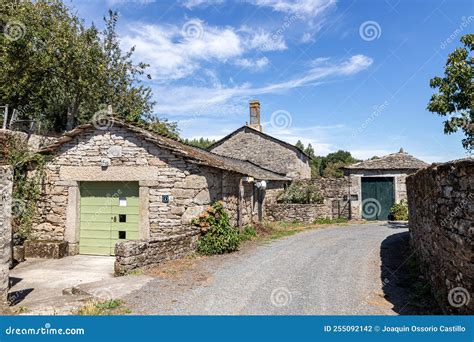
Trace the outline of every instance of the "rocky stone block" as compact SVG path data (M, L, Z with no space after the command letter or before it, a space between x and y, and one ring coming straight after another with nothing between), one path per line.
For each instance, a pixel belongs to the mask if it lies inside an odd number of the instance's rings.
M32 240L27 240L24 245L25 249L25 258L48 258L57 259L62 258L68 255L68 245L67 241L54 241Z

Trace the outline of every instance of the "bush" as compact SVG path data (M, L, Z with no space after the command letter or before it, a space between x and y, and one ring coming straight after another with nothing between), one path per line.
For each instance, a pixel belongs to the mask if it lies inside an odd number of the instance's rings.
M402 201L393 205L390 210L390 214L393 220L402 221L407 221L408 219L408 205L406 200L402 200Z
M199 240L198 239L197 248L198 252L207 255L228 253L237 250L240 244L241 239L238 230L230 225L228 215L220 202L216 202L207 209L205 213L192 221L194 225L199 226L203 234Z
M304 204L323 203L323 199L317 191L315 186L311 183L305 182L300 182L294 181L285 191L278 199L278 202L283 203Z
M258 235L256 230L254 227L250 226L246 226L243 231L243 232L240 233L240 239L241 241L245 241L250 240L254 238Z

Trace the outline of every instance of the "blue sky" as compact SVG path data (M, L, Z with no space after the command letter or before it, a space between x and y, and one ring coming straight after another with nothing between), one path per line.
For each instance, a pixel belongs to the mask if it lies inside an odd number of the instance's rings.
M262 119L265 132L292 143L299 139L306 144L311 143L318 154L324 155L339 149L349 150L357 157L363 159L395 152L402 147L408 152L428 162L443 161L467 156L461 145L462 134L443 135L442 118L427 111L426 106L433 91L429 86L429 78L442 74L447 55L460 45L459 38L464 34L474 32L474 6L472 1L450 0L370 0L361 1L309 0L243 0L239 1L205 0L162 1L140 0L73 1L69 3L86 22L102 26L102 17L110 7L120 12L119 33L123 48L136 47L135 60L149 63L152 80L148 82L153 89L157 116L178 122L183 137L207 137L217 139L242 126L248 119L248 100L259 99L262 107Z

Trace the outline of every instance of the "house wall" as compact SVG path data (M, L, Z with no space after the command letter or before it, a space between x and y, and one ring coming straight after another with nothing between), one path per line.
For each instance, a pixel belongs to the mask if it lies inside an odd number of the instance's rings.
M13 172L9 166L0 166L0 306L4 306L7 305L7 297L9 286L9 270L11 258L11 238L12 234L11 227L12 192L13 180Z
M121 127L114 126L107 131L97 130L89 130L61 145L55 155L46 163L42 198L38 204L39 215L32 234L34 239L45 240L66 240L69 244L69 253L74 254L78 252L80 201L79 184L83 181L138 181L140 200L140 239L153 240L179 236L195 235L200 232L190 225L190 220L203 212L206 206L216 200L222 200L234 223L237 219L238 195L237 189L241 175L205 166L193 164L170 152L142 139L134 133ZM244 224L250 223L250 209L243 204L242 219ZM163 203L162 195L169 195L169 203ZM109 166L105 168L101 167L102 160L108 161ZM251 194L245 193L247 197Z
M349 188L349 193L352 195L357 195L357 200L351 200L351 219L362 219L362 177L394 177L394 185L395 203L399 203L402 200L407 200L406 180L407 176L415 172L415 170L348 170L348 176L349 180L348 184Z
M311 170L308 158L301 153L291 149L282 144L263 137L257 133L247 129L238 132L211 150L213 152L222 155L250 161L260 166L281 174L283 174L293 179L307 179L311 178Z
M473 296L474 282L474 255L472 234L474 225L474 159L465 159L442 164L435 165L422 170L407 178L408 197L411 243L421 267L429 282L440 305L446 313L457 314L472 314L474 310L474 300Z

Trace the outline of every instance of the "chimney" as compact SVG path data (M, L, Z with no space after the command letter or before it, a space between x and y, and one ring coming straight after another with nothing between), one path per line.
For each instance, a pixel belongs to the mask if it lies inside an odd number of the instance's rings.
M250 122L247 127L250 127L261 132L262 132L262 128L260 118L260 102L257 100L252 100L249 102L250 116Z

